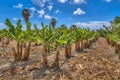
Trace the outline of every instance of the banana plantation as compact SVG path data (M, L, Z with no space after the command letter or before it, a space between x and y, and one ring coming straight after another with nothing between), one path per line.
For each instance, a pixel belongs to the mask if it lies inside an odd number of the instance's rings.
M0 65L0 80L120 80L120 35L119 37L120 31L120 17L115 17L115 19L111 22L111 26L104 26L103 24L103 28L98 30L92 30L89 28L84 28L78 27L74 24L69 27L62 23L59 27L55 27L57 22L55 18L52 18L50 23L51 24L47 25L42 22L41 23L41 28L35 24L33 24L29 21L30 15L29 10L25 8L22 12L22 15L26 24L26 28L24 31L23 26L21 22L21 20L17 20L15 25L12 23L10 19L7 18L5 21L5 25L8 27L0 30L0 60L1 58Z

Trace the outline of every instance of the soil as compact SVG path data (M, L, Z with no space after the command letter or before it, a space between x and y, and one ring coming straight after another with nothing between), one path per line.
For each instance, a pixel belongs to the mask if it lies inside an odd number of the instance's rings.
M92 44L89 48L85 49L81 52L76 52L74 47L75 47L73 43L72 50L72 57L71 57L68 59L67 60L64 56L64 48L61 48L60 53L60 68L59 70L55 68L45 68L43 67L42 56L42 46L36 46L33 44L32 44L30 56L30 60L26 62L13 62L13 57L11 52L11 48L17 44L13 41L11 41L9 45L5 45L1 47L0 48L0 80L120 80L120 61L118 58L118 54L115 53L114 48L115 47L110 46L104 38L100 37L97 41ZM55 51L50 51L52 52L48 54L48 63L51 64L54 62L55 56Z

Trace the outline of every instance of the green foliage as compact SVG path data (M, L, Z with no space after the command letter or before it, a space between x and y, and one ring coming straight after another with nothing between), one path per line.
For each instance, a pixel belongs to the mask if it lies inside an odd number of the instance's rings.
M20 20L18 20L16 24L17 26L16 27L11 23L9 19L6 19L6 24L8 29L7 33L10 34L8 36L13 39L19 42L22 41L23 41L23 36L22 29L22 25Z
M112 41L118 43L116 44L120 44L120 17L116 17L113 22L114 22L115 28L115 30L113 31L111 31L106 28L105 29L104 31L103 29L103 34L105 38L106 36L106 38L111 40ZM105 26L104 25L104 27L105 27Z
M26 30L24 30L26 31L22 30L22 25L20 20L17 21L16 25L17 25L16 27L11 23L9 19L6 19L6 24L8 28L7 32L8 32L10 38L11 38L15 40L21 42L25 42L23 41L29 42L33 41L37 44L41 43L42 44L47 47L54 47L54 48L58 46L60 47L61 46L66 45L70 45L75 42L80 40L87 39L93 39L98 36L97 32L93 31L92 31L88 28L86 29L78 28L74 25L71 25L73 26L69 29L67 29L67 28L64 24L60 26L62 27L58 28L55 28L50 25L49 26L44 24L45 23L41 23L42 29L38 29L36 24L34 24L34 30L31 29L31 24L29 21L26 26ZM52 45L50 44L51 42L52 44Z
M115 25L118 24L120 25L120 17L116 16L114 20L114 23Z
M84 39L85 35L83 34L85 34L84 29L78 28L76 28L73 32L73 34L75 41L80 41L78 40Z
M37 43L41 43L45 46L49 46L49 43L53 40L54 36L54 31L53 27L49 26L45 26L43 22L42 24L41 22L42 28L40 31L35 24L34 26L34 31L35 29L34 37L34 41Z
M24 34L24 38L27 42L31 42L32 41L34 37L33 38L33 33L34 33L32 29L31 28L31 24L32 23L28 22L26 28L26 30Z
M1 31L0 29L0 38L10 35L8 34L6 29L2 29Z

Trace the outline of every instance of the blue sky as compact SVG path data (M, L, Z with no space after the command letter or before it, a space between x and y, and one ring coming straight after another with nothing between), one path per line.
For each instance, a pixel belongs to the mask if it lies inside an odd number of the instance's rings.
M78 26L83 27L89 27L92 29L99 29L103 24L107 26L111 25L110 24L109 21L112 21L115 17L116 16L120 16L120 0L0 0L0 27L5 27L4 22L5 24L5 19L8 18L15 24L18 19L21 19L24 26L25 28L25 23L21 13L24 8L28 8L29 9L31 13L30 22L37 24L39 28L41 26L41 22L45 22L43 23L48 24L50 23L50 19L53 17L57 19L57 26L64 24L69 27L70 25L75 24Z

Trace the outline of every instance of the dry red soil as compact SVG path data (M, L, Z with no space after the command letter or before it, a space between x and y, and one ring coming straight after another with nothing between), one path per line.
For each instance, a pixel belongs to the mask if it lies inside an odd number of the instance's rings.
M60 63L60 69L58 70L53 69L55 68L46 68L48 69L43 68L42 55L42 46L34 46L34 44L32 45L31 50L30 56L30 60L26 62L13 63L13 57L11 51L11 47L16 46L14 41L10 42L11 43L7 46L1 47L0 50L0 80L120 80L120 61L118 58L118 53L117 55L114 51L114 47L110 46L105 39L100 37L97 41L92 44L89 49L84 49L83 52L76 52L74 48L74 44L72 47L72 57L68 59L65 59L64 54L64 48L61 48ZM48 54L48 61L50 65L54 60L55 58L55 52L53 51L52 50L50 54Z

